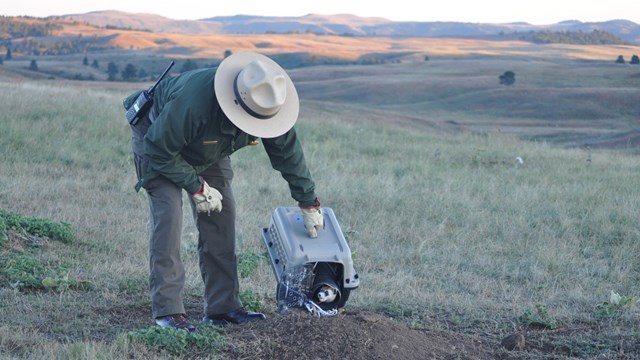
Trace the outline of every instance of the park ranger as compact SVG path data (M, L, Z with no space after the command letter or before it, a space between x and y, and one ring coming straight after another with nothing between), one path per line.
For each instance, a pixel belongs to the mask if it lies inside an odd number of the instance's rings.
M149 234L150 297L153 317L160 326L197 331L186 317L183 299L185 272L180 257L180 241L182 229L182 190L188 192L199 235L198 242L199 265L204 286L204 323L219 325L244 323L266 318L263 314L245 310L239 298L239 286L235 248L235 202L231 186L233 175L230 154L261 139L273 168L280 172L289 185L291 195L302 209L305 227L310 237L316 237L323 224L323 217L313 181L294 127L299 111L299 99L293 83L288 75L276 62L261 54L245 52L226 57L218 67L189 71L159 82L153 93L153 104L148 112L132 125L134 162L138 179L137 190L144 188L148 196L150 213ZM124 99L124 105L128 110L141 92L139 91Z

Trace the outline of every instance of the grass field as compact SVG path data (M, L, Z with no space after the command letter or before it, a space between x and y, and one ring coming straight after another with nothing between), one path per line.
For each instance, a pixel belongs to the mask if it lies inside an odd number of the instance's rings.
M634 152L638 144L635 139L628 145L622 137L618 145L611 140L616 136L637 129L637 120L640 116L640 107L635 106L640 76L640 67L633 65L623 66L601 61L581 62L558 60L531 60L513 57L481 58L448 59L382 67L359 66L343 67L316 67L294 72L300 91L307 99L328 102L331 108L339 104L346 104L339 110L342 114L349 112L356 120L375 118L384 123L391 122L405 124L409 127L437 128L449 132L500 132L553 143L561 146L584 147L608 146ZM498 77L506 71L514 71L516 82L511 86L499 85ZM357 116L358 111L366 112L367 116Z
M630 130L637 120L637 80L632 71L574 63L562 65L522 61L493 65L471 60L464 62L436 62L432 64L298 69L291 74L299 85L303 111L297 127L323 204L334 210L352 250L362 286L352 293L347 307L384 313L413 325L449 328L477 335L502 333L534 324L548 329L588 326L589 330L563 339L563 345L573 347L575 358L614 357L623 348L631 358L640 357L637 329L640 237L637 176L640 159L629 152L589 151L582 148L564 149L543 141L526 142L509 133L539 135L530 129L550 128L549 120L576 133ZM151 326L147 289L146 198L133 191L135 176L130 155L130 132L123 118L121 99L132 85L104 87L82 83L26 80L0 82L0 149L0 208L14 213L68 224L75 234L72 242L27 238L11 231L0 247L0 358L146 358L154 349L134 345L126 333ZM272 314L275 282L260 236L274 208L294 204L280 175L271 169L260 145L233 155L238 211L238 250L241 257L258 260L241 280L241 290L262 310ZM187 270L186 300L190 312L199 314L202 290L197 263L195 226L185 213L183 256ZM498 75L511 68L519 77L513 89L495 87ZM31 287L22 276L33 259L44 267ZM503 103L517 103L517 111L505 111ZM520 131L492 131L500 127L521 127ZM618 108L603 99L615 99Z

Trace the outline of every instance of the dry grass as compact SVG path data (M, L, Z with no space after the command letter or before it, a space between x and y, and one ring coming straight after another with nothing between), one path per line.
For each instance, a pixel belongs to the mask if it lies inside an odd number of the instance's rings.
M605 46L551 45L540 45L517 41L503 41L503 42L446 38L413 38L351 37L306 34L296 35L261 34L251 35L197 35L126 32L117 34L108 44L125 48L148 49L169 56L204 58L219 58L227 49L234 52L247 51L259 51L266 54L291 53L301 52L315 55L354 61L364 55L373 54L414 53L412 58L416 61L423 61L425 54L431 57L484 56L520 56L543 59L557 58L562 57L574 60L600 60L613 62L619 54L626 54L626 59L638 52L638 46L609 45ZM191 49L191 54L180 54L172 53L172 47L182 47ZM268 48L257 46L265 43L271 44Z
M600 62L572 62L564 60L527 60L511 58L481 59L466 58L458 60L440 60L402 65L338 67L326 66L292 71L300 92L310 105L302 111L312 111L317 108L352 121L386 124L392 123L401 124L411 129L452 132L476 131L500 132L572 147L596 146L612 137L620 135L619 146L633 152L638 146L633 134L625 139L622 134L636 131L636 120L640 113L634 101L638 91L634 86L640 68ZM498 83L498 76L508 70L514 71L517 80L514 85L506 87Z
M441 325L456 324L474 333L512 327L519 316L543 304L558 323L602 321L601 327L613 326L627 336L630 324L639 314L638 306L628 306L614 319L599 320L593 309L607 300L611 290L637 298L639 236L637 201L640 191L635 180L640 158L616 153L563 150L543 144L525 142L503 135L409 131L385 123L367 121L368 115L378 116L378 110L321 100L308 101L303 97L303 112L298 127L322 202L334 210L354 253L355 264L362 277L361 287L353 292L348 307L381 311L423 323L444 314L457 314ZM150 324L145 281L147 272L146 199L133 191L134 173L129 154L129 130L123 119L120 102L127 90L88 88L74 83L28 82L0 83L2 115L0 143L5 158L0 164L0 202L5 210L71 223L78 239L72 246L52 242L42 250L42 258L69 262L71 276L92 281L96 286L90 291L22 292L0 284L0 353L18 357L81 358L144 356L144 350L132 348L121 334ZM261 146L242 150L234 156L238 210L238 251L263 254L260 235L275 207L294 205L283 179L271 169ZM197 267L195 229L186 212L183 246L188 281L186 291L189 311L198 313L202 288ZM242 280L241 286L269 299L274 297L275 280L269 264L262 260L253 276ZM455 65L438 64L446 76L461 77ZM515 160L518 155L525 160L521 166ZM295 73L303 80L303 69ZM360 121L349 121L356 113Z

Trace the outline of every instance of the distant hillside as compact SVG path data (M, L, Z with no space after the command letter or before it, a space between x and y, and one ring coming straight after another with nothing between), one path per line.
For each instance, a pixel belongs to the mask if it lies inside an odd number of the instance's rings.
M526 56L539 58L558 57L588 60L613 61L620 56L628 59L639 53L638 46L621 45L622 41L600 30L589 33L569 30L551 30L521 31L494 35L442 36L360 36L348 35L352 29L360 29L386 20L378 18L360 18L349 15L324 16L312 15L301 17L310 23L326 21L323 31L343 31L341 35L326 35L308 31L301 33L289 30L281 20L282 31L271 30L252 34L239 34L216 33L194 34L177 31L179 24L192 24L181 29L206 28L208 20L176 22L167 18L146 14L128 14L120 12L102 12L108 16L91 15L103 23L98 25L69 17L0 17L0 54L10 52L14 60L28 60L33 56L81 55L102 53L100 62L106 64L114 59L121 61L123 55L144 58L154 56L181 59L207 59L209 66L229 51L257 51L277 58L288 68L326 64L379 64L409 61L420 62L436 57L483 56ZM265 18L235 16L210 22L210 28L225 31L233 24L245 24ZM578 22L563 22L558 29L570 29ZM159 28L174 29L174 33L152 30L154 26ZM512 24L512 29L522 28L525 24ZM342 22L342 28L338 28L337 22Z
M383 18L374 17L370 18L346 14L330 15L311 14L299 17L272 17L243 15L207 18L199 20L175 20L156 15L144 14L134 14L117 11L100 11L83 14L66 15L62 17L105 27L112 26L121 28L146 29L155 32L190 34L254 34L277 33L305 33L359 36L408 37L457 37L480 38L519 32L542 31L556 31L591 32L595 30L608 32L627 42L640 43L640 25L627 20L614 20L603 22L583 22L575 20L564 21L556 24L542 25L534 25L520 22L516 23L494 24L454 22L396 22Z
M340 35L365 36L374 35L366 30L367 28L377 26L383 24L394 24L391 21L383 18L365 18L347 14L343 14L327 16L323 15L310 14L302 17L271 17L239 15L235 16L210 18L203 20L222 24L223 29L225 33L230 34L271 33L306 33Z
M131 29L146 30L154 32L190 34L222 34L222 24L210 21L188 20L174 20L162 16L150 14L129 13L118 11L99 11L82 14L75 14L62 16L62 18L83 22L102 27L114 27L124 29Z

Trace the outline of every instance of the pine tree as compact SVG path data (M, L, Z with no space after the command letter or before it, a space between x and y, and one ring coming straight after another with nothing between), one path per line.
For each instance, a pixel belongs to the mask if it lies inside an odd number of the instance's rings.
M509 86L515 83L515 73L511 71L506 71L505 73L499 76L500 84L502 84L508 86Z
M121 75L123 79L129 81L135 79L138 73L138 69L134 65L129 63L130 64L127 64Z
M118 75L119 70L116 64L112 62L109 62L107 72L109 81L115 81L116 79L117 73Z

